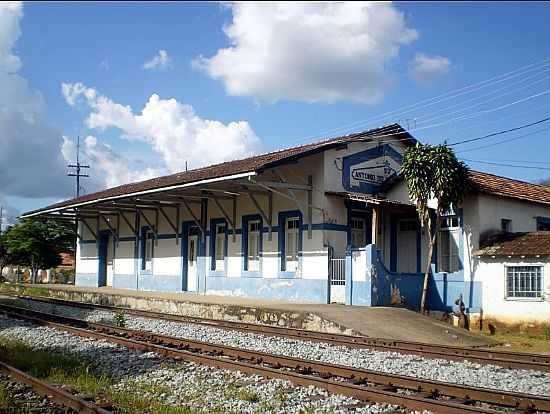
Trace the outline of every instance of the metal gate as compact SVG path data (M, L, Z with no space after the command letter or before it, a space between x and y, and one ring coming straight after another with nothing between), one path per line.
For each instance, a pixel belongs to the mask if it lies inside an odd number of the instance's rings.
M331 258L329 261L329 269L330 291L330 301L338 303L345 303L345 258Z

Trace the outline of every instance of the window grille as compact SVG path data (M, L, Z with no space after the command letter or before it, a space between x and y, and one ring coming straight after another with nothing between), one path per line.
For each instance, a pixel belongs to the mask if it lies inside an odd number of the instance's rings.
M352 247L366 247L366 220L362 218L356 218L352 217L350 222L351 226L351 241Z
M298 260L299 240L300 232L299 223L299 218L293 217L286 220L285 254L286 264L286 271L292 271L296 270L296 265Z
M438 237L438 270L441 272L453 273L459 270L459 239L460 235L459 222L459 218L456 216L447 216L442 218L441 227Z
M248 238L248 252L249 270L258 270L258 266L260 250L260 239L261 235L260 228L260 221L249 221Z
M144 253L142 269L146 271L152 271L152 264L154 245L153 240L154 236L152 231L148 230L145 233L145 238L144 242L145 244L144 249Z
M506 296L510 298L542 298L542 266L506 266Z
M215 262L216 260L215 269L220 270L224 267L225 251L225 247L226 229L225 224L217 224L215 230L216 231L215 238Z

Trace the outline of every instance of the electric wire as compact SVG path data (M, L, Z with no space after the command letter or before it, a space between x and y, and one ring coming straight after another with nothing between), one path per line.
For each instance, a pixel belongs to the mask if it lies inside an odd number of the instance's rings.
M509 85L503 88L501 88L490 93L473 98L462 102L455 106L461 106L464 104L468 104L468 106L451 112L446 112L450 107L435 113L439 113L442 115L433 116L426 119L421 117L416 118L417 122L421 119L424 119L418 123L426 123L462 112L467 111L485 104L496 100L504 96L516 93L530 88L540 83L550 79L550 75L535 81L523 86L523 87L514 89L491 97L491 98L481 102L473 103L478 99L482 97L490 96L501 91L508 89ZM519 82L515 84L522 83Z
M463 161L485 164L490 165L506 167L519 168L527 169L546 170L550 170L550 167L533 166L521 165L517 165L504 163L494 162L482 160L474 160L470 159L462 158Z
M550 117L547 117L540 120L508 129L499 131L482 136L463 140L454 142L447 144L449 146L454 146L477 141L490 138L496 136L512 132L526 128L546 122L550 121Z
M491 85L505 81L545 67L550 65L550 56L541 61L521 67L512 71L460 88L456 89L434 97L422 100L413 104L407 105L401 108L383 113L372 117L357 121L337 127L329 129L314 135L305 136L294 141L295 144L317 137L327 135L344 130L349 130L353 127L368 124L392 116L400 116L422 107L427 107L485 88Z
M472 148L462 149L464 150L458 150L457 153L462 153L474 151L481 149L492 147L514 141L529 137L550 130L550 126L542 129L514 137L488 144Z

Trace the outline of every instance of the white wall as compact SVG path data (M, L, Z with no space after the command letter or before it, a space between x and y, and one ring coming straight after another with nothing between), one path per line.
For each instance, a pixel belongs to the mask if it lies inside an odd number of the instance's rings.
M476 193L466 197L463 204L464 226L464 265L466 279L473 275L475 280L479 274L476 268L478 264L478 260L473 256L473 252L479 248L479 238L482 233L489 230L500 230L501 226L501 219L512 219L512 232L527 232L536 231L536 221L535 217L540 216L550 217L550 206L508 198L498 197L486 194Z
M343 158L350 155L376 147L379 144L375 142L354 142L347 144L347 148L335 149L328 150L324 152L324 167L325 171L324 184L325 191L340 192L347 191L344 187L342 181ZM399 153L404 154L406 147L402 142L397 140L390 145ZM399 167L394 159L387 157L388 161L397 171ZM382 140L385 143L392 138L386 137Z
M255 179L269 181L278 179L276 172L292 183L307 184L307 175L312 175L313 183L313 204L321 209L325 207L323 164L323 154L318 154L300 160L296 163L266 171ZM325 245L326 233L318 229L312 231L310 240L306 229L302 233L302 255L301 264L295 276L307 279L326 279L328 275L328 254ZM181 243L177 243L175 238L160 239L155 243L152 268L154 276L180 276L182 270ZM261 260L261 270L263 278L276 278L280 269L278 238L278 231L273 231L270 241L268 233L263 233L263 256ZM115 249L114 268L115 275L133 275L140 270L136 268L137 258L135 257L136 245L135 241L120 241ZM225 265L226 277L241 277L243 264L241 234L236 235L234 242L228 223L228 255ZM98 268L97 247L96 242L79 245L77 253L77 272L82 273L97 273ZM259 214L258 210L250 199L244 194L237 198L236 228L242 229L242 215ZM273 226L278 226L278 212L300 209L295 202L279 195L273 194ZM163 216L158 214L158 234L163 235L174 234L174 230ZM223 215L214 202L210 200L208 204L207 225L209 230L211 218L223 218ZM121 239L135 236L129 227L122 219L119 224ZM193 217L182 207L177 230L181 231L181 221L191 221ZM323 223L323 212L318 209L312 209L313 224ZM301 207L307 205L307 193L303 191L295 191ZM206 271L210 274L210 241L206 237ZM157 218L154 211L143 210L146 217L155 226ZM166 211L174 223L177 221L175 208L165 207ZM258 202L267 210L267 197L257 194ZM232 201L221 201L227 211L232 213ZM308 210L302 207L303 225L307 224ZM195 215L200 216L200 205L191 203ZM84 239L92 240L93 236L83 227ZM141 217L138 232L141 236L141 228L148 223ZM134 213L126 213L131 223L135 222ZM99 231L108 229L104 222L100 221ZM95 220L90 220L89 224L94 230L97 225ZM116 228L116 217L112 216L111 223ZM251 185L251 189L261 189ZM262 226L267 227L265 220Z
M77 273L95 274L98 270L98 264L99 266L98 258L97 243L77 243L77 247L75 267ZM79 233L84 240L92 240L93 237L90 231L81 223L79 226ZM93 229L96 224L88 220L88 223Z
M483 317L489 319L497 319L502 322L511 324L515 323L532 322L550 322L550 262L549 258L539 259L523 259L513 260L509 258L505 259L487 259L480 260L476 274L476 278L483 283ZM511 298L506 298L506 284L505 265L543 265L543 279L544 293L542 299L530 298L525 299Z

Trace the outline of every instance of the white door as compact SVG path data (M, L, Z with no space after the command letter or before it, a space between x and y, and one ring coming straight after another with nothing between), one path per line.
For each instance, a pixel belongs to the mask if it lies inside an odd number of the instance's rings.
M330 299L331 303L345 303L345 258L331 258L330 261L330 270L329 274L330 282Z
M417 260L416 255L416 240L417 224L416 220L401 220L399 223L399 229L397 239L397 272L402 273L416 273Z
M197 291L197 263L198 241L198 235L193 235L188 237L187 263L187 291Z
M113 240L111 236L109 236L107 246L106 269L106 286L113 287L114 264L114 245Z

